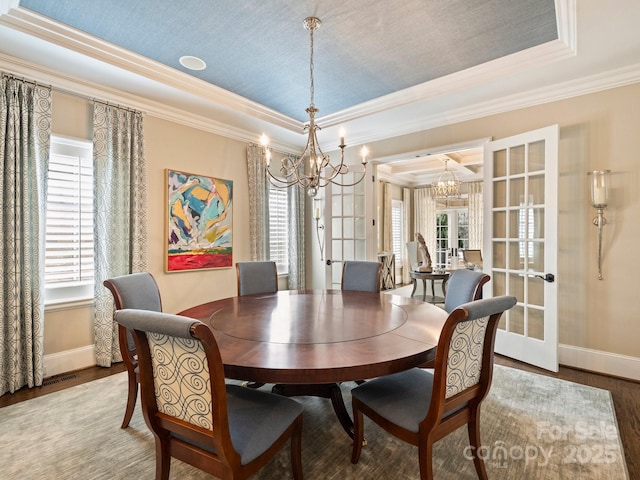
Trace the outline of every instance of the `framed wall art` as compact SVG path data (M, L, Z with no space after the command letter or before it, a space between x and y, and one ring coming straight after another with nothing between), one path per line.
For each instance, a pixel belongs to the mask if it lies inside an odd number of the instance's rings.
M232 266L232 213L233 181L167 169L166 171L167 229L166 272L172 272L219 268L227 268Z

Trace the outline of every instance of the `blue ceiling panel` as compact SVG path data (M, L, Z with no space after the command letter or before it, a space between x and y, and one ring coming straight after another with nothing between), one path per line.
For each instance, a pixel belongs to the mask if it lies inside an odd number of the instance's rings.
M315 34L315 103L323 116L514 53L558 39L554 1L550 0L350 0L330 0L303 2L296 0L271 0L265 3L233 0L190 0L179 2L164 0L21 0L20 5L45 16L213 84L299 120L306 120L305 108L309 105L309 33L301 26L305 17L316 16L322 20L322 26ZM180 65L178 59L184 55L198 56L208 64L203 71L190 71Z

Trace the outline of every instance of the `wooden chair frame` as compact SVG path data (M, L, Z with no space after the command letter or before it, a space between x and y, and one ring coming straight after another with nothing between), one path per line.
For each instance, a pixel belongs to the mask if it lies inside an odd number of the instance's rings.
M451 341L456 327L459 323L468 320L469 314L463 306L451 312L444 326L438 343L434 368L433 386L430 406L425 417L420 423L418 433L404 429L383 417L355 397L352 400L355 432L351 460L354 465L359 460L363 444L364 434L364 414L389 433L403 441L418 447L420 474L423 480L433 478L432 456L434 443L462 426L467 425L469 440L473 448L475 469L480 479L487 480L487 471L483 460L478 454L478 450L481 446L480 427L480 405L489 392L493 373L494 346L498 323L503 312L493 313L489 317L483 344L481 373L479 382L449 398L446 398L447 363ZM516 299L512 297L512 306Z
M210 328L195 319L190 329L191 336L202 343L206 354L207 364L211 377L211 399L214 406L212 410L214 428L209 430L160 412L157 405L154 391L153 370L150 348L145 331L134 330L134 337L139 354L141 390L141 397L145 421L155 437L156 453L156 480L169 480L171 457L176 458L221 479L245 479L256 473L274 457L290 438L292 470L294 479L299 480L303 479L301 450L302 438L302 412L296 419L270 447L250 463L242 465L240 456L233 446L228 418L227 399L223 365L218 346ZM215 454L199 445L215 449Z
M119 347L123 361L125 365L128 377L128 387L127 400L124 417L121 426L123 429L128 427L134 411L138 393L139 378L136 370L138 366L137 353L136 348L130 348L127 336L131 335L124 326L118 325L118 339ZM107 279L102 284L113 294L114 305L116 310L127 308L120 292L115 282L111 279ZM147 273L158 291L158 295L161 309L162 305L159 290L156 282L154 278L151 274Z

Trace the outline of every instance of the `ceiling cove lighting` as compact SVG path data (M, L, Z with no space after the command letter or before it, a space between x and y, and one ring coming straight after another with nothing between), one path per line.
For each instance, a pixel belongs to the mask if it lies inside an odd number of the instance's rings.
M462 182L457 177L454 172L448 169L448 163L449 159L445 158L443 161L445 162L445 168L438 178L437 182L431 183L431 193L433 198L437 200L443 200L446 202L452 199L456 199L460 198L460 191Z
M315 197L319 188L324 187L331 183L341 186L352 186L362 181L366 172L368 149L363 146L360 152L362 159L362 171L347 175L351 170L349 166L344 163L344 150L346 146L344 140L344 131L340 129L340 163L336 165L331 164L329 156L324 154L320 148L316 133L320 128L315 122L315 114L319 111L314 104L314 45L313 41L314 33L321 25L320 19L313 17L309 17L304 20L303 25L310 33L310 106L305 110L309 116L309 121L303 129L309 134L306 146L300 157L292 156L287 156L282 159L278 174L274 175L270 169L271 152L268 145L268 138L263 134L261 141L267 166L267 177L272 185L279 188L285 188L295 185L305 189L310 197Z

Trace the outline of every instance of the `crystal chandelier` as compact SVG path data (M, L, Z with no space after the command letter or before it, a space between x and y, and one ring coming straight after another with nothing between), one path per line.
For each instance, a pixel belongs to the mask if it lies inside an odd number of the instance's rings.
M319 111L314 104L314 47L313 38L314 33L321 25L320 19L313 17L307 17L303 23L304 28L310 31L310 106L305 110L309 116L309 121L303 129L309 134L306 146L300 157L289 155L283 158L279 170L279 175L274 175L270 170L271 151L268 146L268 138L264 134L261 141L267 166L267 177L271 184L279 188L285 188L295 185L305 189L310 197L315 197L319 188L324 187L331 183L341 186L352 186L362 181L365 175L368 151L366 147L362 147L360 154L362 158L362 172L355 172L357 180L349 182L345 176L351 171L350 167L344 163L344 150L346 146L344 142L344 132L340 130L340 163L336 165L331 164L330 157L322 152L317 137L317 130L321 129L315 122L315 114Z
M437 200L443 200L447 201L451 199L455 199L460 198L460 190L462 182L457 177L454 172L448 169L448 164L449 158L444 158L445 166L444 170L438 178L437 182L431 183L431 193L433 198Z

